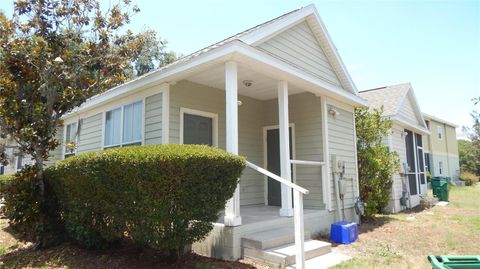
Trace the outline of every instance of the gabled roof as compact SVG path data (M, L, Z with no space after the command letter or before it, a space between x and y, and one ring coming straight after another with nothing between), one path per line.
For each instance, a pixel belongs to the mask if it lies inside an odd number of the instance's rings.
M358 91L336 49L314 5L309 5L292 11L227 38L183 57L165 66L138 77L91 98L72 113L77 113L111 100L120 96L128 95L141 88L157 84L174 82L181 77L182 72L193 69L207 62L226 57L234 53L238 53L252 57L258 61L274 63L276 67L281 67L284 72L290 72L309 83L313 83L341 98L356 105L365 105L365 101L358 96ZM282 66L275 58L266 55L254 46L303 21L308 23L325 53L341 83L343 89L311 76L288 66L284 61Z
M383 116L387 117L404 125L411 127L420 132L425 133L429 133L427 126L426 126L424 118L410 83L403 83L401 84L393 85L367 90L359 92L359 96L367 100L368 106L372 109L380 109L383 105ZM413 121L407 118L402 115L402 107L409 104L411 104L417 121Z

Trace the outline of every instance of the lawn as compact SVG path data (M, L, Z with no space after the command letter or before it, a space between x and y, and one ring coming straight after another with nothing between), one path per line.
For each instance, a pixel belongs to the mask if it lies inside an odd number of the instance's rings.
M335 267L334 269L359 268L430 268L427 255L480 255L480 184L475 187L452 188L450 192L450 205L443 207L437 206L417 212L410 212L393 215L380 215L376 222L364 224L360 227L360 233L358 241L350 245L342 245L335 248L335 250L349 255L354 258Z
M431 255L454 255L480 254L480 184L476 187L451 188L450 203L447 207L435 207L420 211L404 213L393 215L380 215L375 222L366 223L360 226L359 240L353 244L335 246L334 251L345 253L355 258L334 267L338 268L430 268L426 256ZM39 251L33 250L31 244L19 241L10 230L6 219L0 219L0 268L194 268L198 269L207 268L258 268L257 264L241 262L225 262L194 255L183 261L173 264L166 263L163 258L154 253L141 249L123 246L104 251L88 251L69 244Z

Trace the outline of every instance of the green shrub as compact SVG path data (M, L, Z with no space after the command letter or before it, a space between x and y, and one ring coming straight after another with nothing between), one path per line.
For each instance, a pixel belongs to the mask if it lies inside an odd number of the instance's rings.
M461 179L459 180L465 181L465 185L470 186L474 185L475 184L480 181L480 177L479 177L473 173L465 171L462 171L459 178Z
M227 200L232 197L242 171L246 166L243 158L212 147L192 145L154 145L119 148L96 152L81 154L59 162L55 168L47 169L46 174L53 182L60 201L67 234L75 241L89 248L101 248L127 236L138 244L161 250L177 253L189 244L202 239L209 233L218 217L219 211L223 209Z
M13 175L8 175L2 176L0 187L0 191L5 199L5 206L3 209L5 215L9 220L11 227L25 239L36 241L40 246L44 247L54 245L62 241L63 237L63 225L60 219L59 210L56 197L52 190L51 185L46 180L45 185L45 195L42 197L36 178L36 170L31 166L26 166L20 171Z

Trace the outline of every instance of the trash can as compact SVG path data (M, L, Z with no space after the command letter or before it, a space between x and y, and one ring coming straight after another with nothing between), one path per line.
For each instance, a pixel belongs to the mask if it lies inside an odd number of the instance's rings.
M480 256L435 256L431 255L433 256L428 256L428 259L431 264L433 269L456 269L463 268L461 269L474 268L480 268Z
M432 186L433 196L438 198L441 201L449 202L448 201L449 192L448 187L448 181L446 178L442 177L433 177L431 181Z

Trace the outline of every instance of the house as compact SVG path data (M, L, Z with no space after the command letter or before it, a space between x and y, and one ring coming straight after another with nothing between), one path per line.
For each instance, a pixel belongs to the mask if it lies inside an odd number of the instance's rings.
M436 117L423 113L426 123L431 135L425 136L423 142L425 150L425 159L426 167L433 177L449 177L454 183L459 181L460 168L459 163L458 145L456 135L456 129L457 125Z
M430 134L410 83L401 84L383 87L360 92L360 96L368 101L368 107L378 109L383 107L383 117L392 119L393 125L390 135L384 138L384 143L393 151L399 154L401 166L401 172L393 176L393 184L391 192L391 198L389 204L385 210L392 213L398 212L406 208L411 208L416 206L420 203L421 197L426 195L427 191L427 185L425 161L424 156L424 137Z
M356 154L356 142L354 108L367 105L361 98L314 6L310 5L256 26L184 57L166 66L111 89L90 99L63 118L64 126L57 134L63 145L52 153L54 159L64 159L79 153L126 146L177 143L184 144L205 144L247 157L248 165L235 192L208 238L192 246L198 253L226 259L248 257L280 264L296 264L301 269L304 259L328 252L331 244L313 240L303 241L314 233L327 230L333 222L343 219L359 222L354 206L359 193ZM273 252L282 247L285 253ZM287 247L295 241L295 248Z

